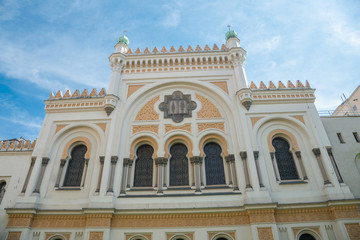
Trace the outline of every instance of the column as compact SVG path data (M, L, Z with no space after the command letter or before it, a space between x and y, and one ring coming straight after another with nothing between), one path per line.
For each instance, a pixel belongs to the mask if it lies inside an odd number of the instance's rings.
M104 160L105 158L104 156L100 156L99 158L100 164L100 168L98 178L97 187L95 192L99 192L100 190L102 176L104 164Z
M166 189L167 188L167 184L166 179L167 179L167 175L166 172L167 174L166 167L168 162L168 158L163 157L165 158L162 159L163 165L162 167L163 171L163 179L162 177L163 181L162 179L163 183L163 189Z
M225 156L226 165L227 171L228 169L229 179L229 186L233 186L232 175L230 165L230 161L228 160L230 160L229 156Z
M302 174L303 174L303 180L307 180L308 179L304 166L301 155L301 152L300 151L296 151L295 154L298 160Z
M245 175L246 184L246 188L252 188L251 183L250 185L250 180L248 171L247 160L246 162L247 158L247 153L246 151L242 151L241 153L240 151L240 155L243 162L243 166Z
M49 161L49 158L47 157L43 157L42 159L42 163L40 173L37 180L35 188L33 192L34 193L40 193L40 188L44 173L47 165Z
M25 193L30 177L33 170L34 165L36 161L36 157L31 157L31 163L26 177L21 193Z
M260 169L259 164L258 158L259 154L259 151L255 151L253 152L256 166L256 169L258 177L259 185L260 187L264 187L262 180Z
M233 154L231 154L225 157L227 162L229 162L230 166L231 173L233 180L233 190L235 191L239 190L237 179L236 171L235 166L235 158Z
M321 153L319 148L315 148L312 150L314 154L316 157L321 173L324 180L324 185L328 184L332 184L331 183L329 180L323 165L321 158Z
M109 182L109 186L107 192L108 193L113 193L113 188L114 174L115 168L118 158L118 156L111 156L111 169Z
M340 183L344 183L344 182L341 175L337 165L334 157L332 153L332 148L330 147L328 147L326 148L332 164L336 174L337 178L339 182Z
M191 175L192 178L191 187L195 187L196 183L195 185L195 174L196 174L195 170L196 172L195 167L195 162L191 160L193 157L191 157L190 160L191 166L190 165L191 169L191 173L192 177Z
M121 186L120 193L121 195L125 195L126 193L126 189L127 171L128 161L132 159L128 158L124 158L123 161L123 168L122 175Z
M84 168L82 182L81 187L84 187L85 182L87 174L87 171L88 167L89 159L85 159L85 167Z
M277 181L281 180L280 179L279 174L277 168L277 163L275 161L275 154L274 152L270 152L270 154L272 162L274 172L276 180Z
M134 160L130 159L128 159L128 166L127 181L126 188L129 189L130 189L131 175L131 170L133 163Z
M56 181L55 186L55 188L59 188L59 185L63 170L64 167L66 162L66 159L61 159L60 161L60 165Z
M195 193L201 193L201 169L200 169L203 159L201 156L193 156L195 157L191 157L190 160L191 164L194 166L195 170L195 176L194 174L195 182Z

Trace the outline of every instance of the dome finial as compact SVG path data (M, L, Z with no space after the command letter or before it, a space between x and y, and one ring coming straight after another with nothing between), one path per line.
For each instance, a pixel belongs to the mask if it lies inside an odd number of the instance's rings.
M230 27L232 26L228 25L227 26L229 31L230 31Z
M129 40L126 36L126 32L128 31L124 30L123 32L123 36L119 37L119 38L117 42L118 43L122 43L126 45L129 45Z
M227 25L228 29L227 34L226 32L225 37L226 41L230 38L237 38L237 33L233 30L231 30L230 25Z

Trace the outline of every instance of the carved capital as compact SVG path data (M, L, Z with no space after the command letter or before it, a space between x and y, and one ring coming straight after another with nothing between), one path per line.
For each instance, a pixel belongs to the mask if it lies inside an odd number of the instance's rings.
M42 165L47 165L50 159L47 157L43 157L42 160Z
M36 157L31 157L31 166L33 166L34 165L36 161Z
M193 164L201 164L203 161L203 157L199 156L195 156L190 158L190 162Z
M118 62L111 62L110 65L112 71L115 72L121 72L123 65L122 63Z
M111 164L116 164L118 160L118 156L111 156Z
M274 152L270 152L271 159L274 160L274 157L275 153Z
M105 156L100 156L99 159L101 165L103 165L104 164Z
M107 106L104 108L106 113L107 113L107 116L109 116L115 108L115 106Z
M315 156L318 157L319 157L321 153L319 148L315 148L312 150Z
M247 156L247 152L245 151L241 151L240 154L241 158L243 161L246 160Z
M296 151L295 154L298 159L301 159L301 151Z
M130 163L128 162L132 160L129 158L123 158L123 166L126 166Z
M158 165L166 165L168 161L168 159L164 157L157 157L159 158L155 158L155 164Z
M260 151L255 151L253 152L255 160L258 160L259 152Z
M232 154L227 155L229 156L225 156L225 161L229 163L230 162L234 162L235 160L235 156Z
M332 155L332 147L326 147L327 151L329 155Z
M60 162L60 166L63 167L64 167L65 163L66 163L66 159L61 159Z
M243 101L242 104L246 109L247 110L249 110L252 104L252 101L250 100L245 100L247 101Z
M85 164L88 165L89 161L89 159L87 157L85 160Z

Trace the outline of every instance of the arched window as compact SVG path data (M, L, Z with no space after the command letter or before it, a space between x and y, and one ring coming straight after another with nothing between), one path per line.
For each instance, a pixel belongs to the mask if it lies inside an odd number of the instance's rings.
M297 170L292 153L290 151L290 146L288 142L284 139L280 137L277 137L272 140L272 145L274 146L275 152L275 156L277 165L281 180L290 180L299 179L299 176Z
M0 205L1 203L5 193L5 189L6 183L7 182L3 181L1 182L0 183Z
M212 142L208 143L204 146L205 159L206 185L214 185L225 184L225 178L223 160L221 156L222 149L221 148L217 143Z
M223 237L221 237L216 239L217 240L229 240Z
M79 187L81 184L82 178L85 162L85 154L88 148L84 145L77 145L72 149L71 154L71 159L69 160L66 174L63 186L75 187Z
M316 240L316 238L312 236L312 235L308 233L305 233L301 235L299 239L300 240Z
M152 156L154 152L154 150L152 146L148 145L143 145L138 148L136 153L137 157L135 164L134 185L136 187L150 187L152 186L153 176L153 161Z
M180 186L189 185L188 161L186 154L187 155L188 150L187 148L184 144L180 143L175 143L170 149L171 158L170 161L170 185L173 186Z

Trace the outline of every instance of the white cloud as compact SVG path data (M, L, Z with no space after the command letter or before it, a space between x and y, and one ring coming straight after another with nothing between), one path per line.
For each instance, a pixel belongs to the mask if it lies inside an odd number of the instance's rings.
M275 49L280 45L281 37L279 36L275 36L271 38L270 39L258 41L250 44L249 47L250 50L254 52L261 51L271 51Z
M173 6L165 5L163 7L165 13L166 13L164 18L162 21L162 25L165 27L177 27L180 23L181 17L181 13L179 9L176 9L181 7L181 5L177 4L171 5Z

